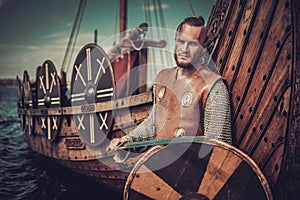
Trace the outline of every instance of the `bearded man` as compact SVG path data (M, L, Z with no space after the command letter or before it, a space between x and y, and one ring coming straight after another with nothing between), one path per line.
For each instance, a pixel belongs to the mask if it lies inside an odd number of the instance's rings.
M170 139L175 137L192 136L204 136L223 141L228 143L232 143L231 128L231 115L230 100L228 90L221 76L209 68L203 65L202 58L205 53L204 41L206 36L206 32L205 23L203 17L189 17L179 24L175 38L175 45L174 56L177 66L160 71L156 78L153 89L154 95L154 105L148 117L135 129L121 138L116 138L111 141L110 148L117 149L126 142L141 141L152 139Z

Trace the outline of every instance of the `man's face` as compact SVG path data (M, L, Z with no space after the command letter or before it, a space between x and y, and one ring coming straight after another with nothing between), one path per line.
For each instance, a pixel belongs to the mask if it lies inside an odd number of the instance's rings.
M186 24L184 24L180 33L178 33L175 39L175 51L174 55L177 66L184 68L189 68L199 64L199 63L203 49L202 45L199 42L200 35L202 31L204 31L205 28L203 26L199 27L195 26L191 26Z

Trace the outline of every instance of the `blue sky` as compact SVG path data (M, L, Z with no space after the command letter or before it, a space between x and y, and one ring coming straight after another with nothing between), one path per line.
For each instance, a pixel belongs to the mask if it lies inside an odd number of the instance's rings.
M79 0L0 0L0 78L14 78L17 76L22 77L23 71L27 69L31 77L35 77L35 68L48 59L53 61L59 71L61 66L77 10L79 4ZM85 9L75 50L71 64L75 63L75 58L80 49L86 44L94 41L94 30L98 29L98 44L114 35L115 29L118 0L87 0L87 4ZM187 0L161 0L167 27L169 29L175 30L177 26L184 18L192 15ZM144 5L144 0L128 0L128 29L133 29L141 23L145 22ZM208 19L214 0L190 0L197 15L202 14L206 20ZM155 19L151 18L154 25ZM148 9L152 10L152 6Z

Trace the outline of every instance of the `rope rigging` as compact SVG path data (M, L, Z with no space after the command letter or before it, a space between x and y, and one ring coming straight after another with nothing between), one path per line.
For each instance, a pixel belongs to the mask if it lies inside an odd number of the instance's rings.
M156 27L160 27L158 17L159 19L158 15L158 13L157 9L158 11L155 0L153 0L154 14L156 23ZM162 64L165 65L164 57L162 53L161 49L159 49L159 53L161 60ZM159 30L158 28L157 33L159 38L161 38L161 35Z
M171 44L169 40L168 35L164 30L160 29L161 28L165 29L166 27L166 23L165 18L163 12L163 5L161 1L159 0L152 0L151 2L148 0L144 0L144 5L145 19L146 21L149 25L149 27L153 27L153 25L152 21L153 19L157 28L157 29L150 28L150 35L154 36L156 34L159 40L163 39L167 41L167 44ZM164 51L161 49L149 49L149 58L150 62L164 66L171 66L173 62L172 61L172 57L169 51ZM149 71L149 76L153 79L157 73L157 68L155 67L151 67ZM153 31L157 31L154 34ZM156 58L159 57L159 59Z
M145 17L146 23L148 23L150 28L151 27L152 27L153 27L152 22L150 9L150 5L149 0L144 0L144 7ZM155 57L155 53L152 49L148 49L148 54L150 55L149 57L153 59L153 61L154 63L156 59ZM155 71L155 69L151 69L153 70L150 70L150 77L154 77ZM150 29L150 34L153 35L153 31L152 28Z
M166 27L165 17L164 16L162 4L160 0L156 0L158 1L158 6L159 14L161 22L161 27L165 29ZM166 61L168 65L171 65L172 61L172 58L170 54L168 53L167 52L166 57L167 61ZM167 44L170 44L170 40L169 39L168 34L166 34L163 30L163 37L167 42Z
M85 0L81 0L76 14L75 21L73 25L70 37L68 43L65 55L64 56L63 61L61 67L61 72L65 72L67 73L69 68L70 63L73 53L76 42L78 35L84 11L86 4L87 1ZM67 64L67 67L66 72L65 70Z
M119 18L117 14L116 15L115 22L114 37L113 46L115 46L116 45L117 35L118 28ZM116 3L116 13L118 13L119 9L118 3Z
M66 50L61 67L61 72L68 73L68 72L75 47L79 32L80 27L87 1L88 0L80 0L78 8L75 19L69 39ZM163 13L163 8L162 4L160 0L152 0L152 2L149 0L144 0L144 5L145 19L149 26L149 27L153 27L153 23L152 20L154 20L156 27L166 28L166 24L165 19ZM169 54L160 50L149 49L149 57L152 63L156 63L157 56L160 56L159 62L163 65L167 64L171 66L172 60ZM157 35L159 39L167 39L168 36L164 32L157 28ZM114 46L116 43L116 39L117 35L119 18L117 16L115 19L115 38L113 44ZM151 77L154 77L156 73L156 68L154 67L150 73L153 73ZM150 35L154 35L153 30L155 29L150 29ZM117 4L116 10L120 9L120 6Z
M193 16L194 17L196 17L196 15L191 3L190 0L188 0L188 3Z

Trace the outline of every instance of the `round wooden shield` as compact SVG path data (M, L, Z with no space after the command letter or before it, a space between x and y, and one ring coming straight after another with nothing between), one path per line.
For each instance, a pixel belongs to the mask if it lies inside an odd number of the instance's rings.
M55 66L52 61L48 60L43 63L43 65L37 69L37 81L36 79L37 87L37 106L39 109L58 108L61 106L61 98L60 83L58 75ZM53 141L56 137L59 131L60 126L61 122L61 116L49 115L43 115L45 116L40 116L38 120L42 130L48 140Z
M27 71L24 71L23 78L23 84L24 94L23 103L24 109L31 109L33 108L34 100L29 75ZM31 115L25 115L25 125L24 129L26 133L31 134L35 131L34 130L35 118Z
M232 200L243 199L272 199L272 195L269 186L265 177L252 159L244 153L236 148L226 143L212 140L193 143L184 143L169 145L159 150L144 155L132 170L127 180L124 191L124 199L158 199L162 200L167 199L217 199L228 199Z
M24 107L23 101L24 99L24 92L23 83L22 85L21 81L17 75L16 80L17 78L18 94L18 102L17 104L18 108L23 109ZM21 114L21 116L19 113L20 122L22 130L24 130L25 126L25 115Z
M77 56L72 72L71 87L71 100L72 106L81 106L82 114L74 114L74 119L79 133L81 137L88 145L95 146L101 144L104 140L111 129L113 121L112 111L99 112L95 112L96 103L107 101L114 99L114 91L115 85L112 67L108 57L102 48L95 44L88 44L82 48Z

